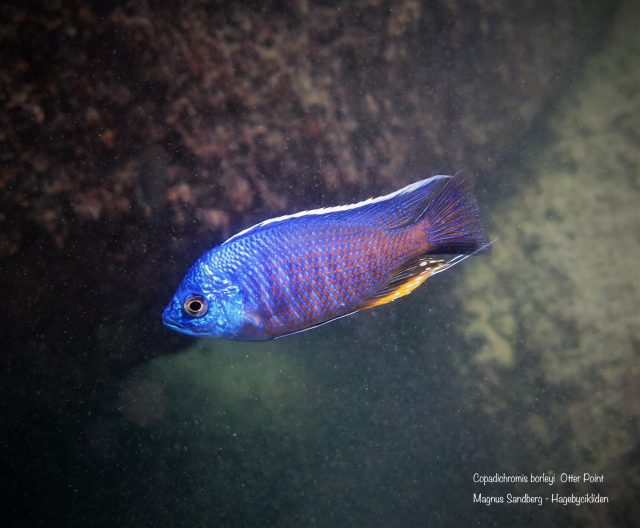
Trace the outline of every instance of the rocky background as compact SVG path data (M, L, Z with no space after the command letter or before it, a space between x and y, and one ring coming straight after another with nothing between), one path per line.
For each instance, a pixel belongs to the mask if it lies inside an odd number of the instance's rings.
M465 352L458 356L459 370L467 380L479 412L496 425L503 461L516 471L525 461L534 467L573 468L606 477L598 491L611 497L611 507L587 506L571 509L580 526L623 526L640 516L640 506L635 498L640 479L640 196L640 45L637 29L640 18L640 3L628 2L617 14L604 47L586 61L580 81L562 99L545 125L546 136L553 139L541 144L534 155L524 154L520 162L524 185L492 219L490 231L501 238L490 258L482 261L471 271L466 268L457 293L464 300L461 331L475 345L472 361ZM590 488L581 484L578 489L585 494Z
M176 348L159 324L159 311L192 258L237 230L268 216L377 195L419 178L463 169L482 175L491 172L577 70L581 55L593 48L612 5L586 2L580 7L562 2L462 2L364 1L347 3L271 2L240 6L233 2L181 2L179 6L152 2L125 2L111 9L101 2L51 2L42 7L3 6L0 30L1 142L0 247L5 314L2 390L12 414L59 406L85 389L102 373L141 361L143 341L156 340L158 353Z
M403 1L214 3L193 0L173 5L161 2L123 2L114 7L101 2L62 1L30 6L11 2L0 7L0 251L0 284L4 301L2 364L0 370L1 424L6 453L25 443L34 449L51 441L39 431L63 429L70 419L65 413L89 396L98 382L121 374L150 357L174 352L191 342L162 328L159 313L192 259L237 230L268 217L305 208L347 202L386 192L422 177L463 169L475 175L480 188L501 192L496 170L512 157L522 141L579 73L584 56L599 48L617 4L610 2ZM9 475L22 472L22 457L9 466Z

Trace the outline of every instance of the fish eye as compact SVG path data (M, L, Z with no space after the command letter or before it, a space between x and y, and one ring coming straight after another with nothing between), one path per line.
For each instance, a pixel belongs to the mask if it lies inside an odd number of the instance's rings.
M192 295L185 300L183 307L187 314L193 317L199 317L203 316L207 312L208 306L206 299L200 295Z

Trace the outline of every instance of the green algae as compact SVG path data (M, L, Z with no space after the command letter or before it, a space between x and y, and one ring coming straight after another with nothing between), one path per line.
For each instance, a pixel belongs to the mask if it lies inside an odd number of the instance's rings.
M150 399L171 402L166 412L175 415L193 414L193 409L200 409L200 419L213 420L216 425L227 427L233 422L241 421L246 424L261 424L270 430L283 432L287 430L287 420L292 420L298 428L303 420L308 428L309 414L305 412L296 413L295 409L311 403L302 361L295 359L295 351L284 349L280 341L263 344L258 350L250 344L241 344L210 340L202 340L178 355L161 357L140 368L125 383L120 394L126 416L134 421L144 413L136 406L149 404L148 399L136 397L135 387L155 387L151 392L161 392L162 396ZM215 408L225 409L224 415L212 418L210 412L215 401ZM167 418L163 413L152 413L160 419Z
M464 300L464 319L460 326L469 340L478 345L469 367L467 357L458 357L460 371L481 395L476 401L486 416L495 418L510 466L521 469L520 456L539 466L547 465L558 471L591 471L605 474L604 492L621 508L574 508L571 514L589 525L614 522L635 507L635 519L640 514L630 482L640 480L640 464L636 455L640 426L640 394L638 390L640 327L640 143L640 67L640 40L637 36L638 6L629 2L617 14L609 40L601 50L586 62L583 77L553 112L549 124L549 142L519 168L524 178L516 196L494 208L499 213L489 221L489 231L500 239L490 257L466 271L457 295ZM520 447L509 445L516 437Z

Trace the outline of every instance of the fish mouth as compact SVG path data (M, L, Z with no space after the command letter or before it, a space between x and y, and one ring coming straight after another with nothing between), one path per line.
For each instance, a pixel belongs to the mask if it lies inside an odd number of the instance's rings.
M180 332L184 332L184 328L174 321L163 316L162 319L163 324L167 327L173 330L175 330Z
M171 305L169 305L163 310L162 317L162 323L167 327L175 331L183 333L187 333L187 330L177 321L171 318L170 314L171 312Z
M200 336L209 335L205 332L198 332L191 328L186 327L181 324L173 319L169 316L163 313L162 318L162 323L167 327L175 331L186 335L193 336Z
M176 332L191 336L197 336L202 334L196 332L189 328L187 328L172 320L164 317L163 316L162 321L164 325L172 330L176 331Z

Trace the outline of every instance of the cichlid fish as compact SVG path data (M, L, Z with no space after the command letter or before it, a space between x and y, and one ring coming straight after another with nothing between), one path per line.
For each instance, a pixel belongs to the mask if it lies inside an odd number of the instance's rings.
M489 245L481 225L477 203L464 177L439 175L412 184L391 194L350 205L306 211L265 221L243 231L201 256L188 271L162 316L165 325L179 332L197 336L212 336L240 340L266 340L309 329L360 310L385 304L410 293L431 276L447 269Z

